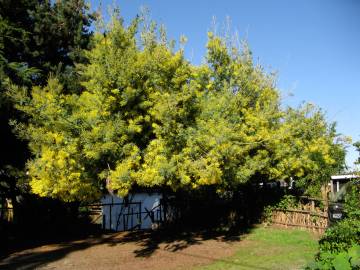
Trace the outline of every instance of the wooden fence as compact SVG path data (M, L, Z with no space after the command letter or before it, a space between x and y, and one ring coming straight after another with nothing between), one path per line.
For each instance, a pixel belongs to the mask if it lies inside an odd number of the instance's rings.
M271 216L271 223L287 227L300 227L323 233L329 225L327 210L328 202L324 200L313 198L305 198L309 203L301 205L300 209L273 209ZM321 201L324 204L322 208L314 206Z

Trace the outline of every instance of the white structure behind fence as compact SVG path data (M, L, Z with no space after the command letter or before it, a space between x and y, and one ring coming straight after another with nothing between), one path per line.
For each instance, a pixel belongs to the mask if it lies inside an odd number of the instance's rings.
M156 225L164 219L164 209L161 204L162 194L158 193L135 193L129 195L126 199L110 194L105 196L101 199L102 211L102 227L107 230L122 231L136 229L149 229Z

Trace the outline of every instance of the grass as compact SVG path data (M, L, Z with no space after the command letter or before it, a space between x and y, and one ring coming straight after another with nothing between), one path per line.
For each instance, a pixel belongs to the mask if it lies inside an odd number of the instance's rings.
M231 257L215 261L211 265L195 268L199 270L242 270L257 269L261 270L280 269L288 270L295 269L302 269L307 263L313 259L314 255L317 251L317 239L312 233L297 229L263 228L256 228L241 240L239 247L235 254Z

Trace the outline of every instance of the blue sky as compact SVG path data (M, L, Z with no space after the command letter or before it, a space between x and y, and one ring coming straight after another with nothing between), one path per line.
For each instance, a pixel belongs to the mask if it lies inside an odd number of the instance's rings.
M187 58L195 64L201 63L204 58L208 30L212 29L214 16L216 19L218 32L222 32L227 17L230 17L232 29L238 31L240 38L246 38L253 53L254 59L263 65L266 69L278 72L278 87L282 93L284 103L296 107L304 101L313 103L321 107L326 113L328 121L336 121L338 132L352 137L354 141L360 140L360 126L358 121L360 114L360 1L352 0L296 0L292 1L282 0L228 0L218 1L192 0L173 1L165 0L142 1L136 0L103 0L102 5L104 9L115 2L120 7L120 11L126 22L138 14L141 6L147 6L150 10L152 19L165 25L170 38L178 40L181 35L185 35L188 39L185 49ZM350 167L358 155L353 147L348 148L347 162ZM91 0L92 10L99 6L99 1Z

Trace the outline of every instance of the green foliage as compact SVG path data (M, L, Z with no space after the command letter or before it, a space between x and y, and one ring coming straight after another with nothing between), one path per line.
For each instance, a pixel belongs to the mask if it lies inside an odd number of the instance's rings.
M335 252L339 252L348 249L351 245L360 243L360 197L360 189L359 185L355 185L353 184L345 197L345 208L346 218L328 229L320 241L320 252L324 251Z
M57 79L51 78L45 87L33 87L29 93L24 89L12 85L10 93L18 109L29 117L29 123L13 123L18 135L28 141L33 157L27 164L32 189L36 194L69 200L88 200L96 198L105 188L106 179L109 188L117 190L125 196L133 186L158 187L169 187L173 189L196 189L203 186L213 185L221 192L234 189L241 184L262 179L288 180L292 177L304 185L320 183L331 170L321 175L317 173L322 168L331 168L342 161L334 160L333 149L343 150L342 146L335 143L334 127L326 123L323 113L314 106L306 105L298 109L281 109L279 93L275 86L274 78L252 62L251 53L246 46L242 51L224 39L209 32L206 63L195 67L184 59L182 48L175 52L171 43L167 42L162 28L158 31L154 22L139 33L143 19L135 18L129 26L125 27L121 18L115 13L105 33L95 33L93 40L93 48L85 53L86 61L77 67L83 89L79 92L63 87L63 83Z
M320 241L320 252L324 251L325 252L329 251L330 252L339 252L345 250L355 243L359 243L360 239L360 221L358 220L346 219L339 222L327 230L324 235Z
M274 205L267 205L264 210L263 217L267 222L271 222L272 216L273 211L276 209L285 209L283 210L290 209L296 209L298 208L300 204L298 199L295 196L291 195L284 195L279 202L278 202Z
M282 199L276 206L276 208L285 209L296 209L299 205L299 203L296 197L292 195L285 195Z
M353 144L353 145L356 149L357 152L360 153L360 141L358 141ZM358 165L360 162L360 157L359 157L356 162Z
M360 189L359 185L352 184L345 198L345 206L346 218L328 229L327 230L322 238L319 242L320 251L315 262L308 269L360 269L360 211L359 213L360 205Z
M319 254L318 260L308 265L305 269L322 270L333 270L360 269L360 245L354 244L347 250L336 253L333 253L329 251L323 252Z
M349 185L347 194L345 196L345 212L348 219L353 220L360 220L360 185L358 180L357 183L354 184L350 182Z
M1 68L10 79L15 83L29 86L31 83L40 84L46 83L49 72L58 73L66 84L70 84L68 76L73 77L71 69L75 62L81 62L83 55L82 49L87 48L91 33L87 30L95 16L88 13L87 8L83 1L72 0L68 1L61 0L54 3L48 0L44 1L32 0L23 0L19 1L1 0L0 3L0 58Z

